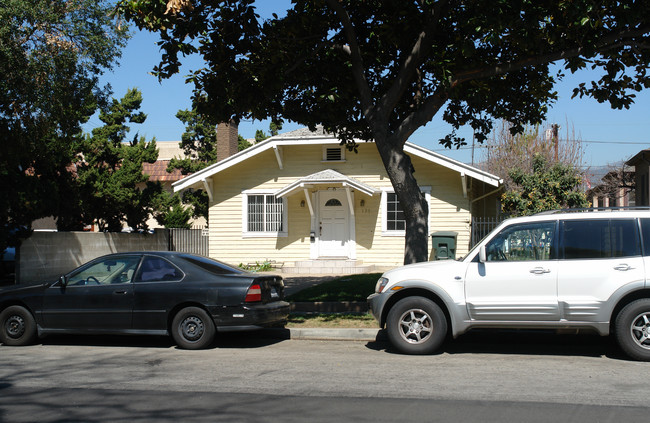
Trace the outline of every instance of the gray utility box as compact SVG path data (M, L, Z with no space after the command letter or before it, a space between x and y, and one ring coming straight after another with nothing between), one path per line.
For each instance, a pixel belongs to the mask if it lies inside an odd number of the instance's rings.
M455 259L456 251L457 232L451 231L438 231L431 234L432 242L432 248L435 249L435 254L434 259L438 260Z

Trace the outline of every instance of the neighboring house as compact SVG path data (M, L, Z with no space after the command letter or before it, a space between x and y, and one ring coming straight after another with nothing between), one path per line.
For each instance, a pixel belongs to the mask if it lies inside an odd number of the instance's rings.
M634 172L623 166L612 171L610 167L604 168L605 174L601 173L593 175L593 179L600 177L598 184L591 187L586 191L587 199L592 203L592 207L625 207L634 206L635 202L633 197L634 189Z
M172 158L185 158L186 156L180 145L180 141L155 141L159 152L157 161L153 163L143 163L143 173L149 176L149 181L156 182L160 182L164 190L170 193L174 192L173 191L172 183L180 180L184 177L179 169L175 169L171 172L167 172L167 168ZM161 228L162 226L151 216L146 223L150 229ZM207 225L204 218L195 219L191 222L193 226L203 227ZM144 188L145 184L139 184L139 188Z
M635 206L650 206L650 186L649 182L650 166L650 149L646 149L639 152L625 163L627 165L635 168L635 175L634 179L635 185Z
M359 261L369 265L394 266L403 263L405 236L405 223L401 209L374 143L359 142L358 154L346 150L335 136L326 133L321 129L311 133L307 128L275 136L238 153L236 153L236 126L234 131L217 130L218 144L229 152L218 154L226 158L173 184L175 192L190 188L207 190L209 198L210 255L233 264L272 260L288 265L292 262L305 262L310 266L328 259ZM408 142L404 150L411 156L417 180L429 204L429 232L452 231L457 233L457 255L463 255L468 251L471 215L497 216L499 207L500 178ZM221 136L224 132L235 136Z

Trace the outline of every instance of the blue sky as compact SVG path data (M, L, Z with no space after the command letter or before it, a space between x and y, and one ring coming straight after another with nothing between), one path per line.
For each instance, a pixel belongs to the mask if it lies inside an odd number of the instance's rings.
M571 99L572 89L579 83L593 75L588 72L578 75L570 75L555 87L560 97L548 114L547 122L561 124L560 139L565 134L567 126L573 126L576 134L583 142L586 166L602 166L628 159L642 149L650 147L650 90L637 94L637 100L629 110L612 110L608 104L600 104L591 99ZM157 36L146 32L136 32L123 52L119 67L103 76L102 81L111 85L116 98L122 97L128 88L137 88L143 92L142 111L148 115L146 123L132 127L148 140L154 137L159 141L179 141L185 127L175 116L177 110L190 108L191 86L184 83L186 73L201 66L199 59L194 57L186 58L181 73L159 83L156 77L149 74L152 68L159 63L160 54L156 44ZM444 149L437 141L451 131L449 126L436 116L432 122L417 131L409 141L467 163L471 161L471 132L468 128L461 132L470 145L459 150ZM240 123L239 132L246 138L253 138L256 130L261 129L268 133L268 122L246 121ZM87 131L102 124L96 115L83 127ZM480 160L484 151L479 145L475 150L475 160ZM287 123L281 132L297 129L299 125ZM263 8L258 10L262 16L270 15L270 11ZM266 7L276 2L259 2Z

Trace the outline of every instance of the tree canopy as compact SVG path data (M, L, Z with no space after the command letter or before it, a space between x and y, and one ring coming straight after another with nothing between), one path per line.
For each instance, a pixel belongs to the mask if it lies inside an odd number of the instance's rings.
M129 141L127 137L130 128L127 123L143 123L147 116L139 110L142 102L142 94L136 89L130 89L121 100L113 99L110 104L102 108L98 118L105 124L93 130L91 136L84 137L79 146L80 154L77 161L75 182L79 188L81 220L87 223L97 223L101 231L122 231L123 221L134 230L147 230L147 220L153 212L157 197L163 195L160 183L149 182L149 175L143 174L143 163L154 163L159 155L155 140L148 142L136 133Z
M543 157L550 166L556 163L562 163L575 168L577 173L581 173L584 167L584 150L582 142L568 122L562 135L559 131L559 125L526 125L522 132L513 135L511 131L512 125L507 122L501 121L493 131L484 146L484 153L478 166L491 173L503 179L502 187L505 192L512 190L516 185L510 177L510 171L515 168L527 173L532 173L535 155Z
M464 125L472 126L477 140L483 141L492 128L492 119L503 119L513 123L513 131L521 131L526 123L540 123L557 95L553 86L566 73L591 68L602 72L597 81L586 81L575 88L574 96L591 96L616 108L630 107L635 92L650 86L647 68L650 61L650 18L645 1L573 0L546 2L534 0L476 0L460 2L421 0L295 0L285 15L262 20L256 13L253 0L214 2L195 0L119 0L118 12L140 27L160 34L161 62L153 71L162 79L177 72L183 55L199 53L207 64L188 78L194 85L194 102L199 112L223 122L245 118L277 120L283 118L310 126L321 124L354 149L355 139L374 141L405 214L406 224L405 263L426 260L428 235L427 221L428 207L417 183L410 157L404 153L404 144L413 133L440 112L454 130L440 141L448 147L461 145L464 141L454 131ZM560 62L562 71L553 74L550 64Z
M106 1L86 0L3 0L0 10L0 125L0 184L3 194L0 198L0 250L4 249L8 229L18 226L29 227L33 220L45 216L67 214L72 181L68 168L74 156L72 144L81 134L81 124L87 121L101 102L107 98L109 90L100 86L98 77L114 66L127 39L126 27L122 27L110 16L113 6Z
M570 164L559 162L551 163L543 154L537 153L532 157L532 172L518 167L512 169L509 174L515 186L510 190L504 193L502 197L502 209L508 216L516 216L529 215L544 211L565 208L580 208L590 206L584 191L579 189L583 180L580 171Z

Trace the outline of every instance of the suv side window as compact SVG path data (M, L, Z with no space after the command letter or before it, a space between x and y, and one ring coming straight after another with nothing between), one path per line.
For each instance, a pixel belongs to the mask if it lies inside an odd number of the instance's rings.
M640 221L643 241L644 249L644 255L646 256L650 256L650 219L642 218Z
M565 259L586 259L609 258L636 256L640 255L640 245L636 222L634 219L592 219L588 220L567 220L562 223L562 245Z
M487 261L529 261L550 260L555 258L554 244L556 221L531 223L516 225L506 228L502 231L486 245L486 253Z

